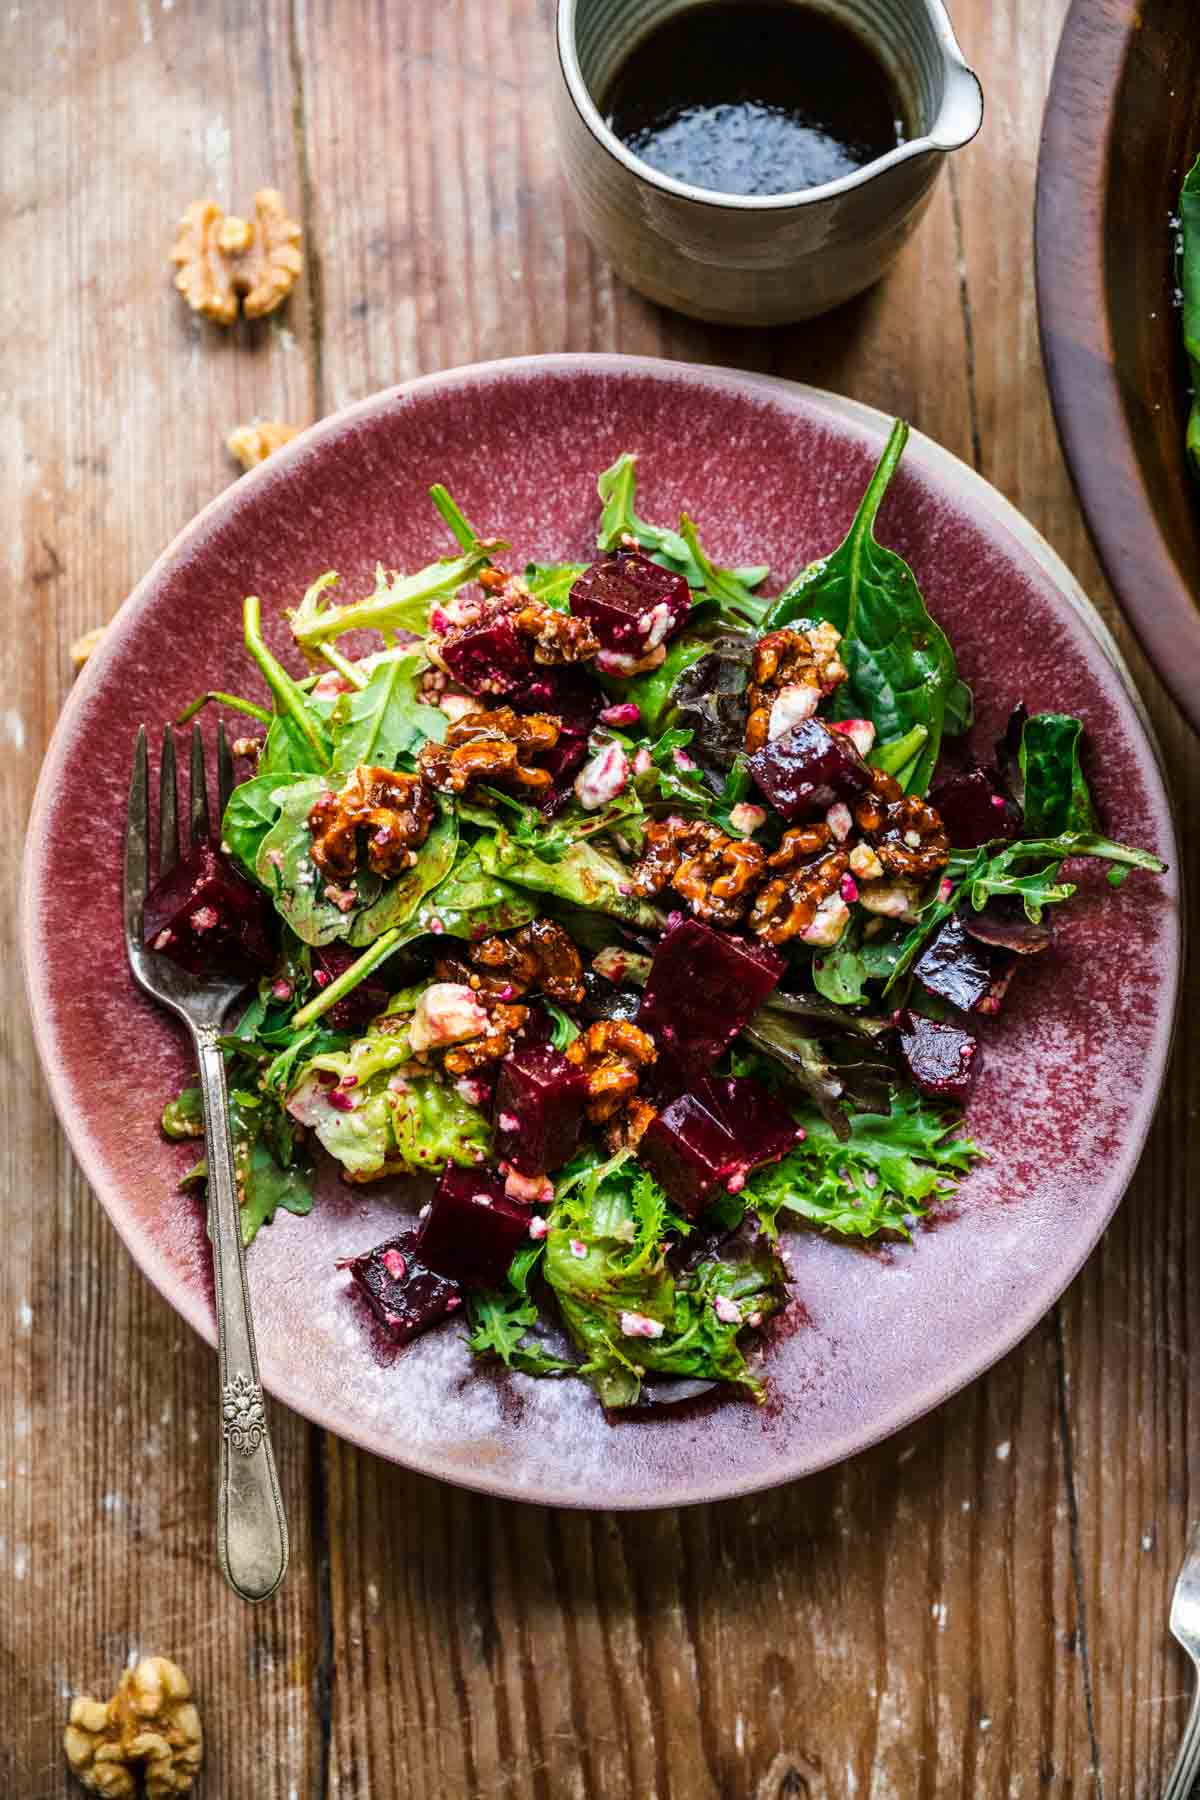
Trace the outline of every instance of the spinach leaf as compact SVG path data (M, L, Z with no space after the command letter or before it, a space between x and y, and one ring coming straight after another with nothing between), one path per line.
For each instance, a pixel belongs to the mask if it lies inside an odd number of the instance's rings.
M453 864L457 842L457 822L452 809L442 801L429 836L418 852L416 864L387 882L365 870L359 870L344 886L355 895L355 903L345 911L333 902L311 859L312 838L307 819L315 799L328 788L320 777L305 777L280 792L280 818L260 841L254 871L256 880L268 891L284 921L304 943L320 946L341 938L356 948L367 946L387 931L408 921L425 894L442 880ZM330 777L336 785L342 777Z
M396 769L400 758L412 752L431 739L441 742L449 724L442 710L424 704L419 697L419 680L427 665L422 655L386 656L376 665L365 688L339 696L331 716L334 761L339 768L350 769L362 763Z
M839 1006L860 1005L867 997L863 986L868 977L867 966L860 952L859 936L856 920L835 946L814 956L812 967L813 986L821 996Z
M1079 761L1083 732L1082 720L1068 715L1048 712L1030 716L1024 723L1018 755L1018 764L1024 792L1022 799L1026 832L1035 837L1054 835L1063 832L1095 832L1098 823L1090 792Z
M807 1135L782 1161L754 1174L741 1194L768 1231L776 1230L781 1212L842 1236L869 1238L884 1230L910 1237L910 1220L924 1215L929 1201L956 1188L963 1174L984 1154L972 1140L954 1134L958 1119L912 1092L895 1096L889 1114L854 1114L848 1140L842 1142L813 1108L796 1111Z
M1182 291L1182 325L1185 350L1189 360L1193 397L1187 425L1186 451L1193 473L1200 479L1200 156L1185 177L1180 198L1180 234L1181 250L1178 269L1179 284Z
M413 921L416 931L429 931L435 919L442 932L461 937L473 937L512 930L537 916L537 904L524 892L485 870L474 849L460 847L458 859L448 874L426 898Z
M922 794L928 789L948 721L958 728L965 705L965 693L948 639L928 613L911 569L897 553L880 545L873 535L876 515L907 442L908 426L897 420L846 538L832 554L803 571L774 603L766 623L770 630L799 618L831 621L843 635L841 655L850 676L834 695L834 712L838 717L863 716L871 719L883 741L902 737L915 725L925 725L929 734L907 781L907 791Z
M253 777L233 790L221 823L222 841L245 872L257 881L256 864L263 841L280 817L281 805L277 797L287 786L286 778L269 773Z

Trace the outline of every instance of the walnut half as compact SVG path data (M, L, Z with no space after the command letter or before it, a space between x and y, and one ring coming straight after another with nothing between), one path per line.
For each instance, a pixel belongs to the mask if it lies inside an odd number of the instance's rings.
M301 428L278 421L264 421L237 427L226 437L226 446L230 454L248 472L297 435Z
M186 1676L172 1661L150 1655L125 1672L114 1695L106 1704L86 1695L73 1699L63 1742L68 1765L86 1790L117 1800L131 1800L136 1792L136 1765L143 1766L145 1800L162 1800L190 1792L203 1758L202 1728Z
M254 222L228 215L212 200L200 200L188 207L180 222L170 261L179 269L174 282L192 309L219 324L230 325L237 317L239 297L246 317L257 318L274 311L289 294L303 268L301 225L288 216L281 194L271 187L256 192Z

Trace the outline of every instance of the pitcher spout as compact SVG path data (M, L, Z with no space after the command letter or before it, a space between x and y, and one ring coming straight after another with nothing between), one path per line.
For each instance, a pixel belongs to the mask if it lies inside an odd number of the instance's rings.
M984 109L983 93L979 79L957 52L957 45L945 46L943 61L943 87L941 103L928 136L930 144L939 151L950 152L962 148L976 136L982 125Z

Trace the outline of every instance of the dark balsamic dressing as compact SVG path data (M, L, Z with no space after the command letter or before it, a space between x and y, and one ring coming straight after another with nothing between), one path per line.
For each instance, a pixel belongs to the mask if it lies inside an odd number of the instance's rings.
M612 130L632 152L661 173L695 186L735 195L770 195L813 187L848 175L894 148L907 135L902 105L889 72L856 34L827 15L792 0L756 0L749 4L705 0L657 26L637 45L615 75L600 108Z

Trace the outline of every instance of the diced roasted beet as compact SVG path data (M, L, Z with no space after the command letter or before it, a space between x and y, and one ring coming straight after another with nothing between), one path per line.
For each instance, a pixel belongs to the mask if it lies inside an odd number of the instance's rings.
M582 668L559 665L535 665L527 680L508 697L515 711L548 714L560 718L564 735L587 738L606 700L604 692Z
M977 1069L978 1041L973 1035L955 1026L906 1010L897 1015L897 1039L900 1053L914 1084L923 1093L933 1097L962 1099L968 1091Z
M531 1207L506 1195L503 1179L493 1171L449 1166L441 1174L428 1211L416 1235L418 1254L434 1269L467 1287L497 1287L502 1285L515 1252L527 1238Z
M532 652L506 614L492 614L478 623L458 630L443 642L440 654L446 668L458 683L472 693L507 696L529 680L534 668Z
M544 813L551 817L570 800L574 776L587 757L588 738L606 698L601 688L581 669L557 665L536 666L528 679L508 697L515 710L522 713L541 712L561 720L560 736L554 747L536 758L537 766L549 770L552 782L537 804Z
M686 1092L677 1096L655 1117L643 1135L638 1148L638 1157L656 1178L674 1206L691 1218L697 1217L717 1188L739 1173L737 1147L731 1135L694 1093Z
M587 620L605 652L639 659L678 631L691 607L691 594L686 578L659 566L639 550L620 549L594 562L573 584L568 602L573 615Z
M1009 840L1017 836L1021 826L1021 812L1015 801L1005 792L994 772L978 764L943 775L928 794L929 802L941 816L952 845L959 848L973 848L995 839Z
M736 1145L742 1166L747 1171L778 1160L791 1149L801 1134L789 1109L760 1082L748 1077L709 1077L694 1081L691 1090L731 1135Z
M915 963L914 974L921 986L965 1012L993 1013L998 1011L1016 962L1015 954L1010 950L978 941L969 933L966 922L959 913L946 921Z
M387 1006L391 994L388 985L378 974L369 975L347 995L332 1006L325 1015L326 1022L332 1029L340 1031L357 1031L362 1029ZM320 970L332 983L357 960L361 952L337 943L316 948L313 956L314 968Z
M981 943L1004 948L1023 956L1040 953L1049 947L1054 935L1049 924L1030 921L1017 900L992 900L983 910L964 909L962 916L967 932Z
M750 756L747 763L755 782L776 811L791 824L826 811L836 801L853 802L870 787L870 769L846 733L832 733L820 719L812 718L799 722Z
M660 1085L681 1087L689 1074L704 1074L774 988L787 964L774 948L724 933L698 920L686 917L666 933L655 950L637 1022L654 1036L659 1050L655 1074Z
M691 1217L696 1217L719 1188L736 1193L750 1170L783 1157L801 1135L792 1117L760 1084L748 1078L698 1079L690 1090L676 1097L654 1119L642 1137L637 1155L655 1176L674 1205Z
M248 972L271 967L276 957L268 932L269 907L265 895L241 877L221 851L218 839L208 838L182 856L173 869L150 888L144 906L144 940L147 948L163 953L195 975L226 970Z
M523 1175L537 1175L559 1167L573 1155L580 1138L589 1093L586 1073L547 1043L513 1052L502 1062L496 1088L494 1113L496 1154Z
M429 1267L417 1252L418 1231L410 1230L394 1236L363 1255L342 1260L337 1266L348 1270L380 1323L398 1342L405 1343L421 1331L440 1322L463 1304L457 1282Z

